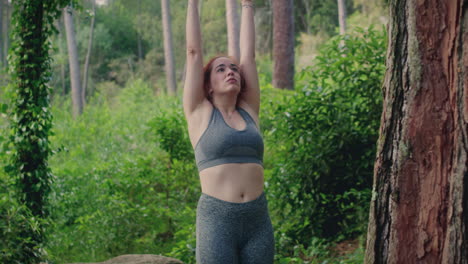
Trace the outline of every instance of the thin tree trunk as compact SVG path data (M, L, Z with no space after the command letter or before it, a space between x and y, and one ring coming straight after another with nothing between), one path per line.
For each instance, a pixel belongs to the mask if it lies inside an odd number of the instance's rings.
M338 8L339 20L340 34L343 35L346 33L346 16L347 18L346 9L345 0L338 0Z
M2 0L3 2L3 8L2 33L3 40L2 41L2 50L0 50L1 53L2 51L3 62L3 66L6 67L8 66L8 61L7 59L8 55L8 51L10 43L10 32L9 28L10 28L11 13L11 9L10 5L7 0Z
M172 39L171 21L169 0L161 0L162 13L163 27L164 40L165 62L166 82L168 94L175 95L176 91L175 69L174 64L173 46Z
M64 25L63 18L64 20L63 15L57 20L58 38L60 59L60 71L62 91L62 95L65 96L67 92L66 83L66 64L64 58L65 50L63 46L63 23Z
M201 18L202 14L203 0L199 0L198 5L199 15Z
M96 0L92 0L93 16L92 14L90 29L89 39L87 52L85 60L83 78L82 97L82 101L85 102L85 97L86 91L89 89L87 88L88 82L88 77L89 63L92 49L93 39L93 35L95 22L96 12Z
M4 14L3 15L4 11L3 13L4 0L0 0L0 36L2 39L4 35L3 32ZM5 64L4 63L4 59L3 52L0 52L0 67L2 67L3 68ZM0 51L4 50L3 49L3 43L4 42L0 41Z
M229 55L235 58L239 61L240 57L240 51L239 36L240 32L239 25L240 25L237 5L237 0L226 0L226 19L227 23L228 43L228 55Z
M293 0L275 0L273 3L273 58L274 62L273 83L273 87L284 89L294 89L294 28L293 5Z
M383 85L384 101L375 167L365 263L439 263L468 264L468 67L468 2L461 0L441 1L391 0L389 4L391 20L389 24L389 50L387 60L387 71Z
M137 37L138 55L138 59L139 61L143 60L143 51L141 34L137 32ZM138 2L138 26L141 31L142 26L141 25L141 0L137 0Z
M74 25L72 12L74 10L70 7L64 9L64 17L67 39L67 44L69 57L70 73L72 95L73 109L73 113L74 117L79 116L82 112L84 103L82 95L82 90L79 65L77 47L76 43Z

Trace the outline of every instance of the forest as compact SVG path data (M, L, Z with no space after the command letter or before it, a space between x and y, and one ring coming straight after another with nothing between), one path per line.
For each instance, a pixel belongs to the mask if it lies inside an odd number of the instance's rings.
M0 0L0 263L51 263L100 262L123 254L156 254L174 258L186 263L195 263L195 219L197 203L201 190L192 147L189 140L182 105L182 93L185 71L185 24L187 9L187 0L54 0L44 7L45 38L23 31L27 24L40 27L21 15L31 9L26 0ZM387 30L392 6L387 0L295 0L292 11L293 38L292 47L293 75L288 77L273 69L280 60L275 50L275 0L255 0L256 59L261 89L260 125L265 145L264 165L265 191L275 236L275 263L364 263L370 207L378 194L372 185L379 140L384 95L388 90L383 89L389 39ZM228 52L226 1L199 0L204 59ZM22 83L21 76L34 76L33 66L40 63L20 51L27 38L44 40L29 50L42 50L45 75L34 81L29 77ZM18 173L27 165L18 161L26 151L31 151L33 159L46 158L41 172ZM20 132L37 130L40 135L33 139L39 151ZM32 81L44 90L40 93L18 89ZM22 107L24 94L39 101L38 105ZM277 87L280 78L290 78L288 87ZM19 119L23 115L34 121L26 127ZM25 183L28 176L37 176L38 181ZM35 192L40 193L40 198L27 196Z

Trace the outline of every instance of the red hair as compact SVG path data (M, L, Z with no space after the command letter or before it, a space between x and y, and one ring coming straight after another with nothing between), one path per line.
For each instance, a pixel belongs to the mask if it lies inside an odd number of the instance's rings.
M203 69L204 75L204 80L203 87L205 91L206 96L211 102L211 98L209 96L209 90L211 78L211 73L213 68L213 64L216 59L225 57L231 59L235 64L239 66L239 65L239 64L235 58L231 56L222 55L218 55L210 59ZM241 80L241 84L240 88L241 88L239 95L242 93L245 87L245 80L243 74L242 69L239 68L239 72Z

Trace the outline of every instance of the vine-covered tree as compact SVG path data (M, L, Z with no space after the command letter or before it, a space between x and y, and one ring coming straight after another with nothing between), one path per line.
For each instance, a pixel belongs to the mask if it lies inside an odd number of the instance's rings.
M448 263L455 264L468 263L468 110L468 2L461 0L446 1L430 0L423 1L409 0L391 0L389 4L391 20L389 24L389 50L387 58L387 71L383 86L384 102L374 174L374 182L367 238L366 263Z
M50 58L48 53L50 48L49 37L53 32L53 22L58 16L60 8L64 6L68 0L15 0L13 4L13 24L12 59L11 63L12 71L12 84L15 89L15 97L12 102L11 124L12 132L10 139L13 146L13 151L8 169L10 175L15 179L18 190L18 200L27 207L37 222L37 226L22 230L16 242L20 252L13 261L17 263L39 263L43 254L43 244L45 240L45 227L47 222L48 212L46 204L52 178L47 162L50 152L48 135L51 127L51 115L49 109L49 89L47 85L50 75Z

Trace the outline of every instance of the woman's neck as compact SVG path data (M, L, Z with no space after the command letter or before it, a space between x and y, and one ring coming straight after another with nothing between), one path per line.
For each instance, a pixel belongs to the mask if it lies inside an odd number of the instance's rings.
M231 96L217 96L213 98L212 102L214 106L215 107L219 110L225 113L231 113L235 111L237 106L237 97L235 96L229 95Z

